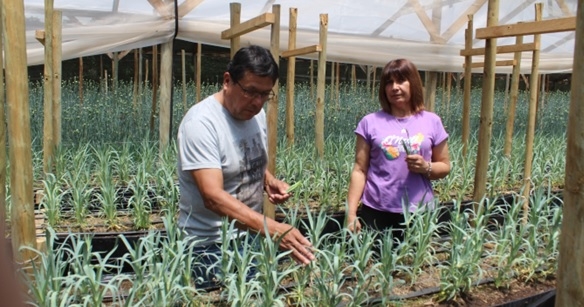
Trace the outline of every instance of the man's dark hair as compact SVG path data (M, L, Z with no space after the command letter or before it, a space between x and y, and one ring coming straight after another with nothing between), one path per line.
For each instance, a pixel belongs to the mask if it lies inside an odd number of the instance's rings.
M227 71L230 75L232 79L236 82L243 78L245 72L250 72L255 75L262 77L271 77L274 83L275 83L279 76L278 66L271 53L269 50L263 47L255 45L250 46L239 49L227 66Z

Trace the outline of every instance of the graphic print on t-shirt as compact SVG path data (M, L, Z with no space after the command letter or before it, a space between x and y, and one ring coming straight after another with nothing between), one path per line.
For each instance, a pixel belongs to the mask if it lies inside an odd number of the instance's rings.
M259 133L251 139L252 144L248 144L250 139L242 139L239 144L239 147L243 154L243 158L240 162L241 186L236 192L237 198L244 203L249 204L259 201L261 202L262 195L261 191L263 187L263 179L264 167L267 162L267 156L261 145L261 137Z
M385 157L389 160L394 160L399 157L401 153L405 154L404 142L409 145L409 149L411 154L419 154L420 152L421 145L424 139L423 133L418 133L413 136L409 138L395 135L390 135L384 138L380 144L380 148L384 151Z

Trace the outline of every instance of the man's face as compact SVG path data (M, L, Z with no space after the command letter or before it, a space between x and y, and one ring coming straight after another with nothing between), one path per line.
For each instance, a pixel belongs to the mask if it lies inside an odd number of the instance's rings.
M224 91L224 105L233 117L240 120L249 120L259 113L267 100L271 99L274 83L270 77L260 77L251 73L246 72L241 80L235 81L227 71L224 75L223 89Z

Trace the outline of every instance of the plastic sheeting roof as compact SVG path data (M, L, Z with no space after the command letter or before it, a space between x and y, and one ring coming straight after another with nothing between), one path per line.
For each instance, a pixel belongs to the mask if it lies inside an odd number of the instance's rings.
M464 56L460 56L460 50L464 48L464 34L469 14L473 15L474 30L486 27L488 0L374 0L366 1L344 0L245 0L236 2L241 3L241 23L272 10L272 5L280 5L280 51L287 50L288 40L289 8L298 8L296 48L318 44L320 14L328 14L327 61L382 66L391 59L404 57L413 60L421 70L452 72L463 71ZM166 0L54 0L54 9L63 12L62 49L64 59L132 49L167 42L175 37L182 40L229 48L230 41L221 39L221 32L230 28L230 3L237 1L217 0L180 0L176 3ZM575 32L541 34L540 73L572 72ZM35 39L35 31L44 28L44 0L24 0L27 25L27 49L29 65L43 64L44 58L43 46ZM535 18L535 0L506 0L499 3L499 25L531 21ZM576 16L578 0L543 0L543 20ZM268 47L270 43L270 28L268 27L241 36L241 45L258 44ZM531 65L531 52L523 52L521 65L522 73L529 73ZM497 45L513 45L516 38L498 38ZM513 54L499 54L497 60L512 59ZM474 40L473 48L484 47L484 40ZM498 72L510 72L511 67L497 67ZM533 42L533 36L525 36L524 43ZM482 57L473 57L474 62L483 62ZM180 16L176 24L175 11ZM305 57L316 59L316 54ZM482 68L473 71L481 72Z

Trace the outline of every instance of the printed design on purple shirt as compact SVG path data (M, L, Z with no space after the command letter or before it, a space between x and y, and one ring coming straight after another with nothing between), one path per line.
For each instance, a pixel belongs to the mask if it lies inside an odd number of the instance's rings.
M405 149L401 145L403 140L409 144L411 149L411 154L419 154L420 152L421 145L424 139L423 133L418 133L409 139L401 136L391 135L385 137L379 145L385 156L389 160L394 160L398 158L402 152L405 154Z

